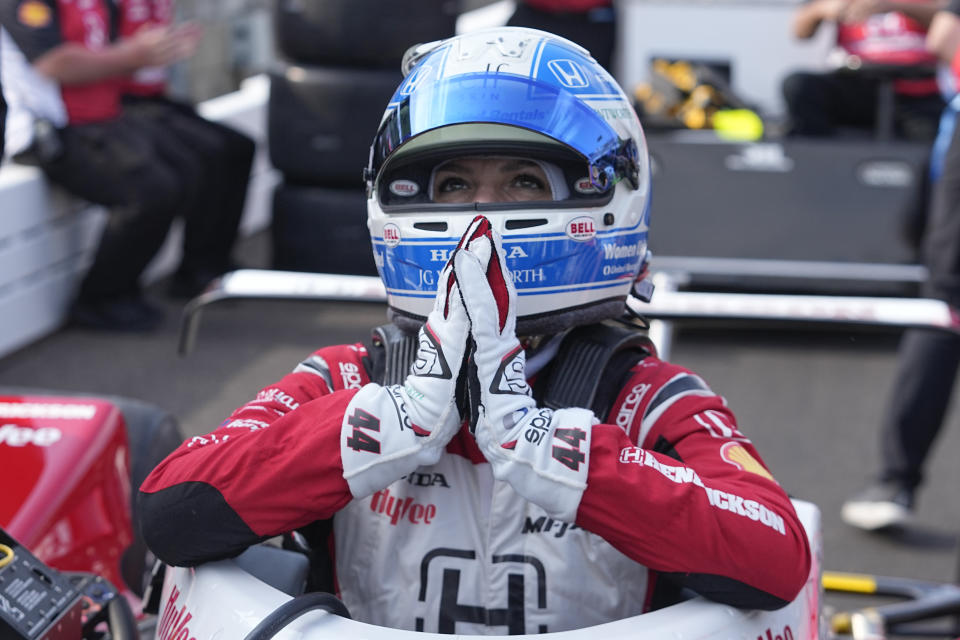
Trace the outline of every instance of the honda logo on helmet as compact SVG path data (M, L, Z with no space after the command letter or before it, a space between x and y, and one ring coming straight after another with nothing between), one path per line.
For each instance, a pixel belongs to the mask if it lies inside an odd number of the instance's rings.
M583 88L589 86L589 82L583 70L577 63L572 60L566 59L558 59L549 61L548 66L556 78L564 87L571 88Z

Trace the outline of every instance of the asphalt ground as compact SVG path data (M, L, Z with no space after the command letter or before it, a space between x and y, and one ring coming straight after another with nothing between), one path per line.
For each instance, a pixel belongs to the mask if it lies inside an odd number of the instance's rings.
M870 534L847 527L839 518L840 504L875 472L879 446L878 427L893 378L899 334L894 332L690 326L678 328L670 359L699 373L732 407L745 434L751 437L779 481L792 495L815 503L822 509L824 566L830 570L950 582L958 580L960 524L960 403L955 403L931 458L914 525L896 533ZM287 373L306 355L320 345L365 339L371 327L386 321L384 307L375 304L236 301L219 303L204 310L196 347L188 357L177 352L182 303L163 299L161 282L151 289L169 312L165 325L156 334L109 334L66 328L0 360L0 386L40 387L58 391L123 395L153 403L177 415L186 436L208 432L256 391ZM250 267L264 264L263 241L254 237L241 248L241 260ZM827 594L827 603L840 608L887 601ZM743 550L743 562L750 563L750 550Z

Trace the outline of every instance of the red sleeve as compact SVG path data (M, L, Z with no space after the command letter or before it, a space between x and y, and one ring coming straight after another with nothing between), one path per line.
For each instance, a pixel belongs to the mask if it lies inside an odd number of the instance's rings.
M650 358L637 365L611 412L608 423L594 426L587 488L579 507L577 524L599 535L632 559L710 598L738 606L773 610L795 599L810 573L811 554L807 536L786 493L774 479L748 439L738 430L735 418L721 397L711 392L704 382L685 369Z
M362 362L367 351L360 345L322 348L278 382L261 390L256 398L238 409L212 433L188 439L153 470L139 489L141 526L147 542L158 557L172 565L190 565L217 558L229 557L262 540L331 516L350 501L351 495L342 474L339 441L342 417L357 388L370 381Z

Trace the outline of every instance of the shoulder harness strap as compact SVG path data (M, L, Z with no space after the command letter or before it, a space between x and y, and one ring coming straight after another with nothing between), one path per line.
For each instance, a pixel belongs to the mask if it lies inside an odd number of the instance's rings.
M590 408L601 421L607 417L630 370L637 363L657 351L645 333L637 328L613 321L608 321L575 328L565 336L542 382L538 381L536 394L546 406L555 409L574 407Z
M604 322L574 328L564 337L556 356L535 386L535 397L546 406L555 409L571 407L588 407L602 420L607 417L630 369L638 362L654 353L655 349L646 334L636 328L614 322ZM383 385L402 384L415 357L418 344L417 335L404 332L393 324L376 327L372 334L371 365L369 373L372 381Z
M369 373L371 381L384 385L402 384L405 379L414 360L418 344L417 334L405 332L393 324L386 324L374 329L371 336L373 348L368 350L371 355L371 365Z

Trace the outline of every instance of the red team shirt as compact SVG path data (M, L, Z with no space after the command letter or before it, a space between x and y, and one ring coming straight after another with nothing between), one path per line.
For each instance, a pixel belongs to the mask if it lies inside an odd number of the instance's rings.
M174 0L120 0L121 10L118 30L121 38L130 37L146 26L168 26L173 24L174 12ZM168 76L166 68L147 68L139 71L132 77L124 81L122 85L123 92L143 96L163 95L166 91Z
M852 23L837 23L837 45L852 55L856 55L866 62L884 64L909 65L927 65L932 68L937 62L936 56L927 51L925 42L927 29L918 22L898 11L872 15L867 21ZM938 92L935 78L927 79L902 79L896 81L895 86L898 93L909 95L928 95Z

